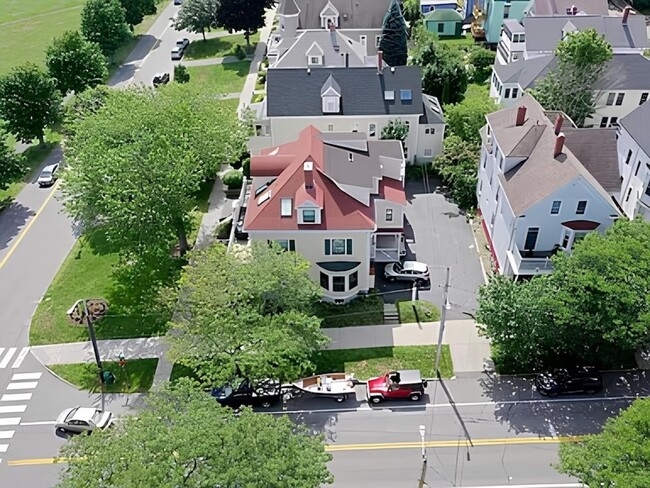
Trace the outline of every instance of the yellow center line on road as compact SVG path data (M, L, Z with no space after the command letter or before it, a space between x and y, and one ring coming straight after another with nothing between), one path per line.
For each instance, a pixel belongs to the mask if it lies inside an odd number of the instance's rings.
M581 436L569 436L565 437L520 437L493 439L474 439L472 442L474 447L485 446L510 445L535 444L557 444L567 442L577 442L583 439ZM330 452L362 450L401 449L421 449L423 443L419 442L404 442L400 443L384 443L362 444L332 445L326 445L326 451ZM452 448L463 447L470 447L469 441L463 439L454 440L434 441L425 442L425 447L436 448L441 448L448 447Z
M41 206L35 214L22 231L16 240L10 248L7 253L1 261L0 259L0 269L4 268L3 267L15 251L20 243L36 221L47 205L52 198L57 189L59 185L61 180L60 179L55 182L52 188L50 193L45 200Z
M474 447L487 446L509 445L558 444L568 442L577 442L582 440L583 436L566 436L564 437L522 437L487 439L477 439L473 440ZM422 445L421 442L403 442L401 443L348 444L346 445L327 445L325 449L328 452L363 450L402 449L421 449ZM67 462L67 458L36 458L32 459L11 460L7 461L7 466L20 466L54 464ZM463 439L458 440L430 441L425 443L425 447L432 448L445 448L470 447L468 441Z

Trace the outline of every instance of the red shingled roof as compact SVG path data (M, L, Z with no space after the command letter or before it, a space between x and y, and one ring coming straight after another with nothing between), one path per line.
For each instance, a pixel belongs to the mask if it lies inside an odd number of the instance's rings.
M309 126L301 132L297 140L265 151L263 155L251 157L251 175L277 176L276 180L269 185L268 189L256 196L253 191L250 197L244 223L244 229L248 231L263 230L326 230L373 230L377 227L374 218L374 205L366 206L339 188L323 171L323 143L320 137L320 132L314 126ZM322 207L321 224L298 224L297 211L293 209L291 217L281 217L281 202L282 198L291 198L293 208L309 199ZM380 187L381 197L397 203L405 203L404 191L399 181L384 177ZM304 163L307 159L313 161L313 188L306 190ZM265 200L265 194L271 191L271 197ZM288 163L288 155L294 159Z

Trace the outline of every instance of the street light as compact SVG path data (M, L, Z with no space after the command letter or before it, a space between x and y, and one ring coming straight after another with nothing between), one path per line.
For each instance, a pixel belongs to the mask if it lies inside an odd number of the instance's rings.
M419 425L419 431L421 439L421 444L422 466L422 470L421 475L419 481L419 488L424 488L425 484L425 477L426 473L427 461L425 445L425 437L426 429L424 425Z

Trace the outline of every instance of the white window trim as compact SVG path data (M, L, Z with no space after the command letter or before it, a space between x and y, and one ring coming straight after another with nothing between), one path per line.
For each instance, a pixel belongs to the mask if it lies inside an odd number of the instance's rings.
M317 225L321 223L321 209L317 207L311 206L306 206L298 209L298 224L313 225ZM309 211L313 210L315 213L315 222L308 222L304 221L303 217L303 213L305 210Z
M292 205L292 199L290 198L282 198L281 201L281 216L284 217L291 217L293 212Z

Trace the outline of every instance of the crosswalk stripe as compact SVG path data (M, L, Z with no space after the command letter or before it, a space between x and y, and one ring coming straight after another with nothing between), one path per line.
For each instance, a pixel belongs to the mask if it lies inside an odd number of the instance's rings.
M22 393L18 394L4 394L0 399L0 401L23 401L30 400L32 396L32 393Z
M10 418L0 418L0 426L18 425L20 422L21 418L19 417L12 417Z
M13 374L11 379L12 381L29 380L37 380L41 378L42 374L42 372L38 372L34 373L19 373Z
M0 439L11 439L15 433L14 429L10 431L0 431Z
M10 367L13 369L19 368L21 365L26 356L29 351L29 347L23 347L12 366Z
M6 354L2 360L0 362L0 369L6 368L17 349L16 347L12 347L10 348L9 348Z
M11 413L21 413L25 412L27 406L25 405L14 405L10 406L0 406L0 414Z
M7 390L11 390L32 389L37 387L38 381L34 381L32 382L25 382L11 383L7 386Z
M6 453L8 448L8 444L0 444L0 453Z

